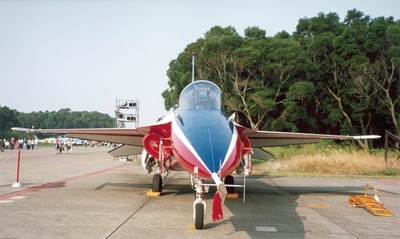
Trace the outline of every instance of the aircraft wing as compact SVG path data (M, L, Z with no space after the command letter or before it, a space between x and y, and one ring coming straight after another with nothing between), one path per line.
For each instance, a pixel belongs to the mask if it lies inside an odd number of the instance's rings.
M251 146L254 148L268 147L272 146L276 146L293 145L300 144L317 143L323 139L351 140L362 139L376 139L381 137L378 135L348 136L342 135L317 134L301 133L282 132L268 131L258 131L243 127L237 125L238 131L249 138L251 142Z
M135 128L90 128L68 129L31 129L27 128L13 127L12 130L17 131L29 132L36 133L65 133L70 137L83 139L90 140L94 140L102 142L109 142L142 147L142 141L145 135L149 133L156 132L163 135L168 133L170 130L170 121L165 123L159 123L152 125Z
M120 146L115 148L107 152L110 154L115 157L117 157L133 155L141 154L143 149L144 148L140 146L126 145L122 145Z
M38 133L64 133L68 135L68 137L78 138L83 139L90 140L94 140L102 142L110 142L124 144L134 145L141 146L144 135L138 132L138 129L126 128L96 128L64 129L35 129L19 128L15 127L11 129L15 131L20 131Z
M263 149L261 148L253 148L252 153L252 157L255 158L267 160L269 160L275 157Z

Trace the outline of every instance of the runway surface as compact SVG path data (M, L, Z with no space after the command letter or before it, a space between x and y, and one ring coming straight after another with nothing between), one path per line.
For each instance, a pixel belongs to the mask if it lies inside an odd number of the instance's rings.
M142 168L139 161L113 161L112 157L106 153L110 148L75 147L71 154L56 155L52 148L39 148L35 150L21 150L20 176L18 180L22 187L11 187L17 180L16 176L17 152L9 150L0 153L0 238L201 238L385 238L400 238L400 179L283 177L261 176L254 175L247 177L246 202L243 203L243 189L239 190L239 199L226 199L224 206L224 220L213 222L211 216L212 199L215 189L211 188L210 193L206 194L207 210L204 230L193 230L193 209L194 193L189 185L189 177L187 172L172 172L164 187L162 197L147 197L146 192L151 188L152 174L148 175ZM371 184L378 189L379 199L395 215L391 217L378 217L361 207L353 208L348 206L349 195L362 195L366 184ZM244 179L235 176L235 183L241 183Z

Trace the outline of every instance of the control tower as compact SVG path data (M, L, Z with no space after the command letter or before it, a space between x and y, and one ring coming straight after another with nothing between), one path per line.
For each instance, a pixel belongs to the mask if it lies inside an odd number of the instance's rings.
M115 119L115 127L118 128L137 128L139 124L139 101L138 99L134 100L124 100L116 98Z

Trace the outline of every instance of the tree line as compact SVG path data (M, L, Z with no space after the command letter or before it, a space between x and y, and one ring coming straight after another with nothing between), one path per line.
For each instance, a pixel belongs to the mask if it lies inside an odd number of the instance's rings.
M11 127L19 127L40 129L38 128L47 129L74 128L107 128L114 127L115 123L115 119L107 114L102 113L95 111L90 112L86 111L72 111L68 108L57 111L43 111L27 113L24 113L12 110L6 106L0 107L0 138L25 137L20 133L11 131Z
M293 34L282 31L272 37L266 37L266 31L256 27L250 27L244 30L244 36L239 35L233 26L224 27L216 26L207 31L203 37L188 45L178 57L170 62L167 73L169 88L162 93L167 110L177 107L179 94L186 85L191 82L191 70L192 53L196 55L195 65L196 79L206 79L218 84L225 96L225 108L228 115L237 112L237 122L255 129L266 130L353 135L362 134L383 134L386 129L400 136L400 21L389 17L378 17L374 19L360 11L354 9L348 11L342 23L337 13L320 13L316 17L300 19ZM357 141L362 148L369 148L368 141Z

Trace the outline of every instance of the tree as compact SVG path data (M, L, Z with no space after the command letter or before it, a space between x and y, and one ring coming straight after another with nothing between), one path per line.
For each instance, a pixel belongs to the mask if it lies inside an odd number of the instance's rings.
M377 100L380 94L375 82L379 82L379 78L373 66L380 52L386 51L382 44L385 38L383 24L373 24L381 21L372 19L360 12L354 9L349 11L343 23L339 23L336 14L320 15L316 18L300 20L295 36L306 50L309 58L313 63L313 67L308 76L308 80L314 82L316 87L317 111L322 118L322 122L331 126L332 133L354 134L360 131L364 134L370 133L377 115L381 113L381 105ZM368 148L366 141L357 141L362 148ZM320 124L317 128L322 128Z
M17 118L17 112L14 110L12 110L6 106L1 107L0 105L0 138L9 138L11 134L11 127L15 126L20 124Z
M286 93L287 101L284 102L285 109L282 113L280 118L276 122L275 130L288 130L294 132L312 132L316 130L316 123L317 121L315 111L316 111L315 96L315 88L313 82L302 81L298 81L290 86L288 92Z
M374 76L378 79L373 81L382 92L379 99L380 103L390 112L390 116L395 134L400 135L400 82L400 29L400 21L395 22L394 24L393 19L387 19L388 25L387 27L379 30L380 33L386 35L386 41L381 43L381 47L377 47L377 56L375 61L372 65L375 72ZM377 24L384 24L384 19L378 19L379 22L374 22L371 27L375 28Z
M232 26L224 28L216 26L207 31L203 37L188 45L178 58L170 62L168 73L170 88L163 92L166 108L169 109L177 106L180 91L191 81L191 54L196 53L196 78L209 80L217 84L225 94L225 105L228 115L234 112L238 113L237 123L256 129L337 134L370 134L383 133L386 128L392 129L399 134L400 108L400 39L400 22L389 18L379 17L374 19L355 9L351 9L342 23L336 13L319 13L317 17L300 19L292 36L283 31L272 37L265 37L266 31L255 27L246 28L242 38ZM357 141L358 145L368 149L368 141Z
M64 109L60 109L59 111L46 112L38 111L40 112L22 113L18 113L18 117L17 117L20 122L19 124L15 124L12 126L18 126L28 128L34 127L38 129L39 128L47 129L52 128L95 128L114 127L114 118L110 117L109 115L100 113L95 111L93 112L89 112L85 111L81 112L76 112L72 111L68 108Z

